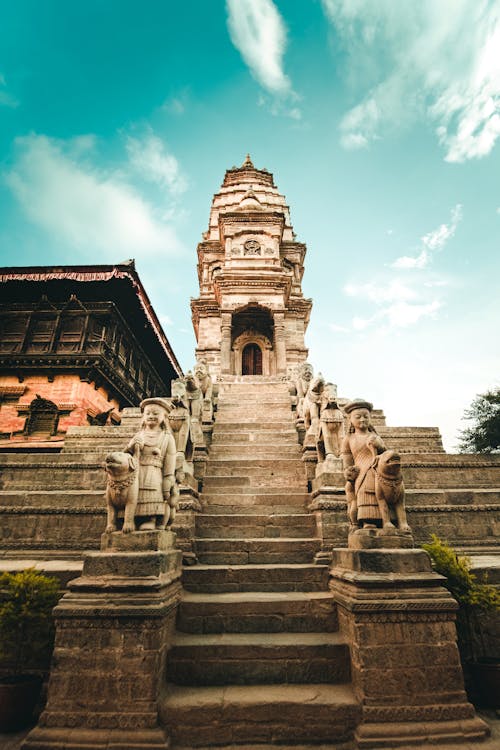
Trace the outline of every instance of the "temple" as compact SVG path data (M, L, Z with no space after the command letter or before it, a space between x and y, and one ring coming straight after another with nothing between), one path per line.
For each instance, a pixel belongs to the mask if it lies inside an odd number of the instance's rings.
M285 197L278 192L272 174L265 169L256 169L248 155L241 167L227 170L220 190L213 198L208 229L198 247L198 270L200 296L191 302L193 323L197 341L196 356L206 361L213 375L284 375L308 357L304 338L313 302L304 298L301 285L306 247L295 238Z
M268 170L255 168L248 156L241 167L229 169L211 207L209 227L198 247L199 297L191 302L197 342L196 359L183 376L176 364L171 387L158 381L141 393L141 404L123 408L120 424L71 426L59 454L1 454L0 522L1 571L31 566L58 576L64 593L54 611L57 632L46 705L36 726L24 740L23 750L167 750L295 747L358 750L421 748L469 750L473 741L490 750L488 725L477 714L464 680L455 625L458 605L422 547L434 532L471 557L474 573L490 572L489 583L499 585L500 455L447 455L437 427L393 427L369 400L369 378L364 399L343 394L308 362L304 337L312 308L301 287L306 245L296 242L285 201ZM498 623L480 612L485 656L498 655ZM141 361L151 350L140 336L130 352Z

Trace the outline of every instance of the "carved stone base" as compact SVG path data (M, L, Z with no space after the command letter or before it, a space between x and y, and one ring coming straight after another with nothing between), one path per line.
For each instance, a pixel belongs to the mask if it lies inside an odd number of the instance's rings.
M103 534L103 551L85 554L82 576L68 583L68 590L55 609L56 639L46 707L37 726L28 736L23 747L32 750L76 750L81 748L127 750L168 747L168 742L158 724L157 700L163 679L165 659L174 630L176 610L180 598L181 552L175 548L175 534L169 530L126 533Z
M411 532L402 531L396 528L392 529L366 528L360 528L349 532L348 539L348 547L351 549L411 549L415 546Z
M455 618L456 602L442 585L443 578L432 571L429 557L423 550L403 549L338 549L333 551L330 588L338 605L340 627L351 647L352 680L356 695L362 707L362 719L355 736L358 748L379 748L416 746L449 742L461 743L485 738L489 732L487 725L475 715L473 706L467 701L456 641Z

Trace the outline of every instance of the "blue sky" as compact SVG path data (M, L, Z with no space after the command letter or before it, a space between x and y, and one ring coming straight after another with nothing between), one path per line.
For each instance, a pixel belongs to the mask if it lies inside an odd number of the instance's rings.
M244 0L219 1L117 0L20 0L2 5L0 30L0 264L111 263L134 257L144 284L184 369L193 364L194 338L190 321L189 296L197 296L196 246L207 226L211 199L228 167L241 164L248 151L257 167L268 167L288 201L297 238L308 245L303 289L315 301L307 339L312 365L339 386L340 395L367 398L385 410L390 424L440 425L449 450L455 445L461 415L476 393L498 385L499 360L500 130L500 3L493 0Z

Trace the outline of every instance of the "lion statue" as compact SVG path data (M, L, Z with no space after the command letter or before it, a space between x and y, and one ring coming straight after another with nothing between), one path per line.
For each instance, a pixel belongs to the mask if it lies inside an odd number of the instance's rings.
M107 475L106 499L107 505L107 520L106 533L117 531L117 518L119 512L123 511L123 520L122 533L129 533L135 531L135 513L137 505L139 492L139 463L137 454L132 455L126 452L115 451L108 454L105 459L104 468Z

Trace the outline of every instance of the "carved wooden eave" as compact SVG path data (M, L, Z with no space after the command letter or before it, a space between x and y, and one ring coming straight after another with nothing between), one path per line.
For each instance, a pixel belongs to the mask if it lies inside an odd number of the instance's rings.
M182 376L182 370L163 330L135 268L134 260L126 263L115 265L73 266L44 266L27 269L19 267L0 268L0 285L15 282L25 283L32 282L46 283L55 281L68 282L75 282L73 289L77 289L79 284L90 284L96 282L107 282L117 279L122 279L130 285L139 304L145 320L145 326L149 327L164 354L177 374Z

